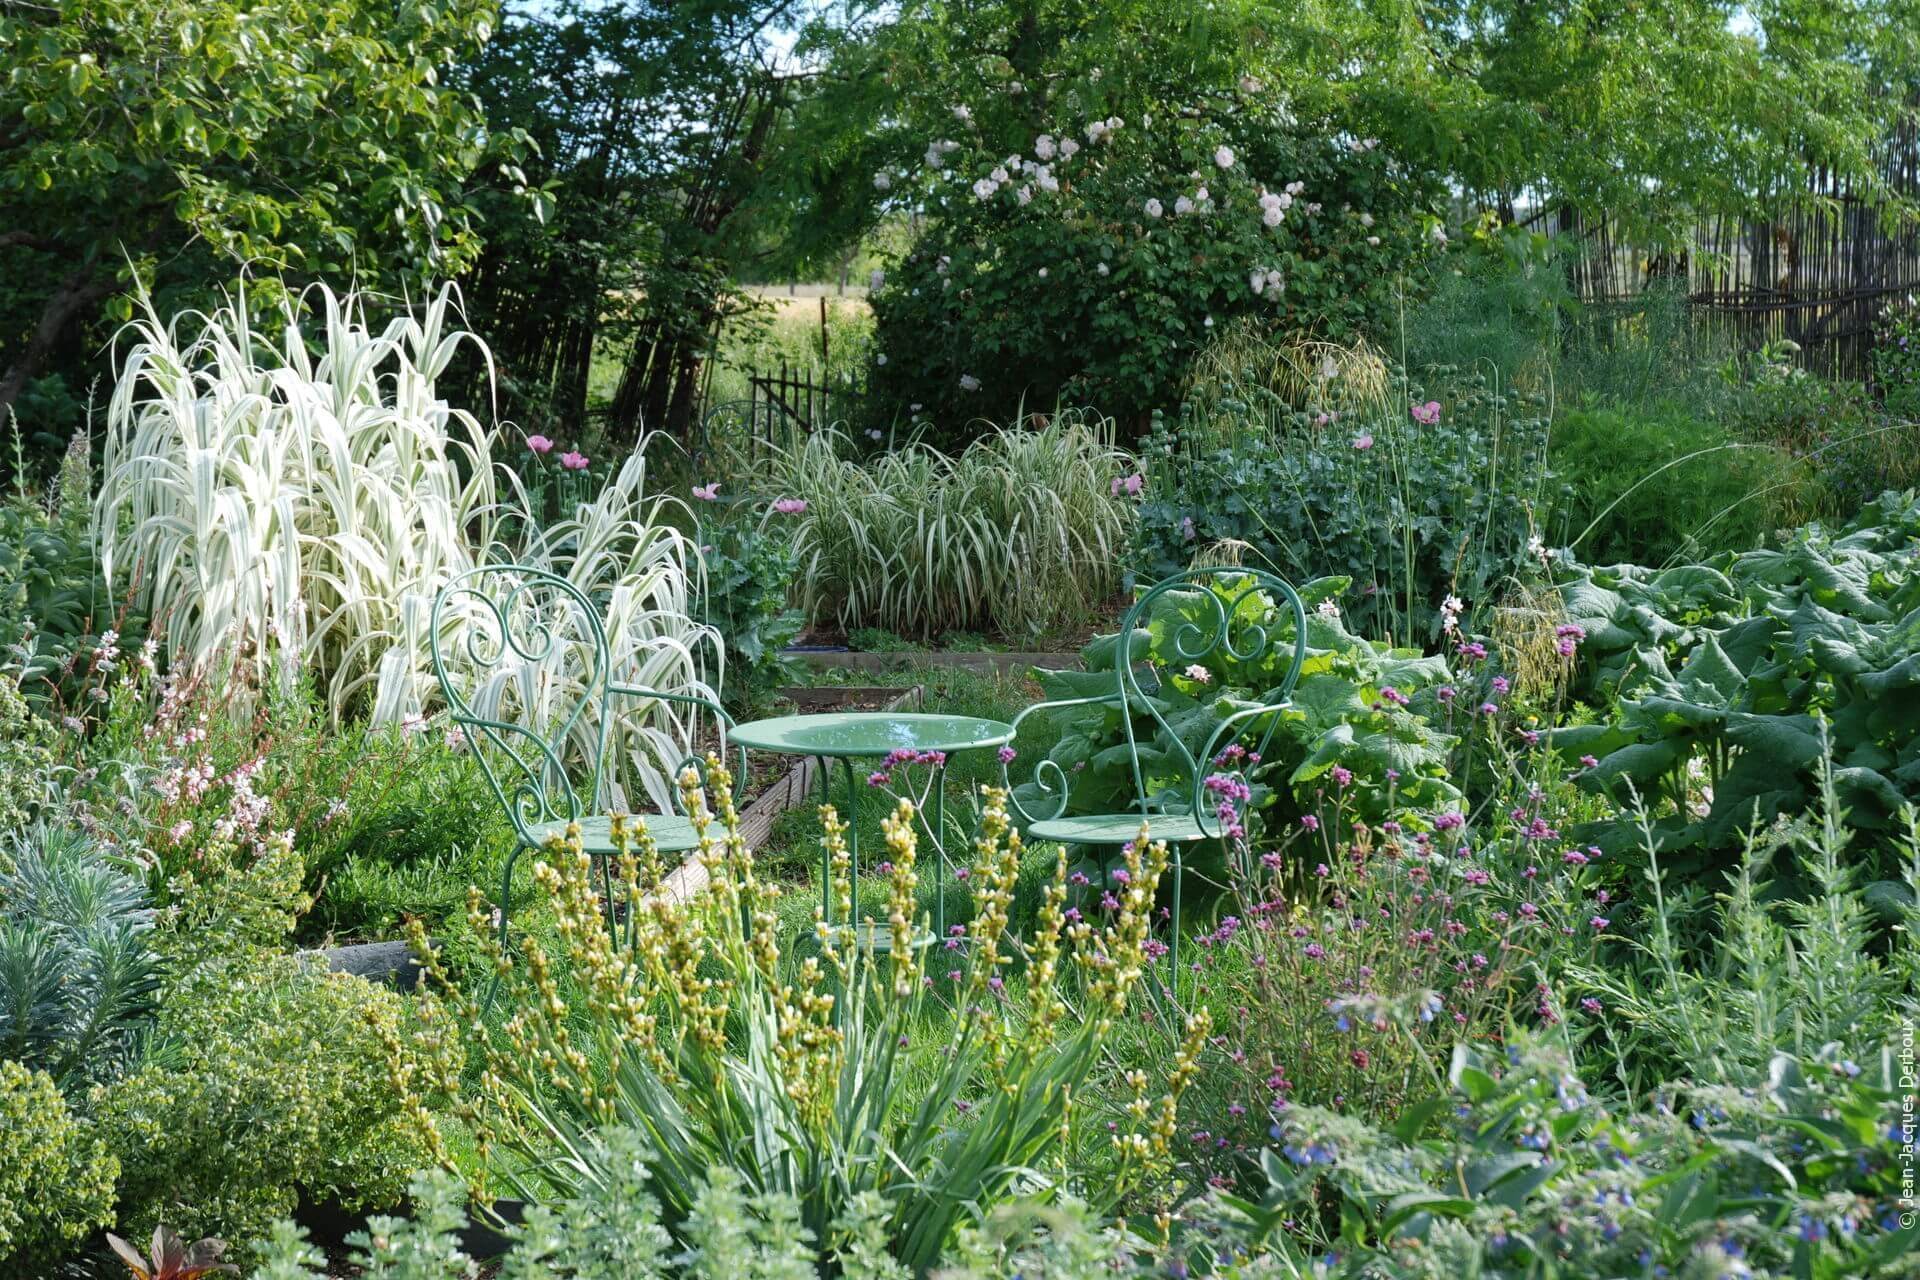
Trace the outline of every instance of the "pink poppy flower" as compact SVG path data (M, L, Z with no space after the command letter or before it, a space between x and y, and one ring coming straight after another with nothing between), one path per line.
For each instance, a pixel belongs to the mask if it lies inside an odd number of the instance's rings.
M1374 446L1374 437L1370 434L1362 434L1352 440L1352 447L1357 451L1366 451Z
M563 454L560 459L562 466L569 470L585 470L589 465L589 458L576 450Z
M693 496L697 499L710 502L717 501L720 482L711 482L704 486L694 486L691 491Z
M800 514L807 510L808 504L806 500L795 498L783 497L775 500L772 504L773 511L779 514Z
M543 435L536 434L528 437L526 443L529 450L539 455L544 455L550 452L554 447L554 442Z
M1424 404L1411 406L1409 415L1416 421L1424 425L1435 425L1440 419L1442 410L1439 401L1429 401Z

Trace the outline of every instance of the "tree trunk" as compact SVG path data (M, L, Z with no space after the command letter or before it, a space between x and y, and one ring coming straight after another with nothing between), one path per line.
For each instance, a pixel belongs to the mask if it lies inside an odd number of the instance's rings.
M113 289L110 281L93 277L93 267L87 266L70 273L47 300L33 334L25 348L0 380L0 421L7 420L26 385L44 366L48 357L70 325L90 307L107 297Z

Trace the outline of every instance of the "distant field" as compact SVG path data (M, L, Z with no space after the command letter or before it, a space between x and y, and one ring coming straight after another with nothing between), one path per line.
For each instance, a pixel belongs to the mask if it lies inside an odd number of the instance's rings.
M850 282L843 291L837 284L822 283L783 285L753 285L743 286L745 291L758 297L773 300L810 300L825 297L849 301L865 299L868 289L864 283L856 284Z

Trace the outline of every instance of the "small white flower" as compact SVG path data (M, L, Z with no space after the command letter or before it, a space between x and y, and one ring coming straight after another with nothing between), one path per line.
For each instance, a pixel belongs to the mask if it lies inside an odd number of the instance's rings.
M998 189L996 183L986 177L972 183L972 191L976 198L984 201L992 197Z
M941 255L936 262L936 270L938 274L945 275L950 268L951 260L950 255Z
M1009 177L1008 170L1004 167L996 167L991 172L989 176L996 186L1007 183Z
M1196 204L1203 203L1207 201L1210 197L1209 189L1203 185L1196 190L1193 198Z
M885 282L885 271L880 268L874 268L869 274L868 286L870 290L877 291L882 288Z
M1107 263L1103 261L1096 264L1096 272L1099 276L1106 277L1109 273L1109 268Z
M1058 153L1063 160L1070 158L1077 153L1080 148L1079 142L1071 137L1066 137L1061 139L1058 145Z
M1038 172L1036 180L1041 189L1051 193L1059 191L1059 182L1049 169L1042 167Z
M1011 96L1019 96L1025 93L1025 87L1023 81L1015 80L1009 83L1007 91Z
M1192 200L1183 195L1175 200L1174 213L1179 216L1184 216L1192 213L1195 207Z
M875 355L875 361L877 366L884 367L888 362L888 356L883 352Z
M1304 182L1299 180L1287 183L1284 190L1286 194L1296 196L1302 193L1304 189Z
M873 178L873 184L876 189L884 192L890 189L892 182L890 175L883 170L875 174Z
M1201 664L1195 663L1186 668L1184 675L1197 683L1205 684L1211 682L1212 676L1208 668Z
M1032 198L1032 190L1031 186L1024 185L1016 190L1017 201L1019 205L1024 206L1030 203Z
M1263 211L1262 218L1264 225L1270 228L1280 226L1284 218L1284 211L1277 207L1269 207Z
M953 116L958 120L964 122L970 121L972 117L970 108L966 105L962 104L953 106L951 109Z
M1144 211L1148 217L1158 219L1163 215L1163 206L1157 198L1149 197L1144 204Z
M978 378L971 374L962 374L959 379L959 386L963 391L972 392L979 390L982 384Z
M1042 267L1037 270L1038 278L1045 280L1048 276L1048 268Z
M929 146L924 157L926 164L930 167L936 169L944 169L945 161L945 154L936 143Z
M1034 146L1034 153L1037 158L1043 161L1052 159L1056 153L1056 144L1052 136L1048 134L1042 134L1036 140Z
M1326 599L1317 604L1315 612L1319 617L1329 620L1339 620L1341 612L1336 602L1331 599Z
M1363 212L1359 216L1360 223L1363 227L1370 228L1374 225L1374 216L1369 212Z
M1258 268L1250 273L1249 279L1251 291L1256 295L1261 294L1265 287L1266 273Z
M1214 153L1214 160L1217 166L1224 170L1233 167L1235 160L1235 154L1231 148L1225 145L1220 145Z
M1370 246L1377 247L1381 242L1379 235L1373 235L1366 238L1366 243Z

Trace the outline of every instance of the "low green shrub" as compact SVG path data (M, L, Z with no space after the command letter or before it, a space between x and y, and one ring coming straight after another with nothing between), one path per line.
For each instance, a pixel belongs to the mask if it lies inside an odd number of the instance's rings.
M1817 481L1812 467L1769 445L1744 444L1719 424L1671 404L1644 410L1592 403L1560 413L1553 424L1549 457L1559 488L1553 502L1550 541L1593 563L1659 564L1673 559L1693 558L1725 548L1744 549L1760 546Z
M128 1234L145 1234L162 1222L189 1238L215 1235L234 1242L253 1241L277 1218L291 1212L300 1193L359 1207L395 1204L409 1171L425 1163L425 1153L404 1121L383 1046L403 1015L399 994L351 976L331 973L284 950L304 901L300 859L280 841L258 856L236 857L232 849L208 849L162 919L169 967L148 1055L123 1076L92 1088L85 1105L96 1131L120 1160L119 1221Z
M725 682L721 687L730 706L748 708L776 686L789 681L790 665L782 652L802 630L805 615L788 605L798 563L793 543L780 526L769 527L722 515L712 519L702 518L697 532L704 575L705 620L717 630L725 645Z
M243 668L223 678L168 675L155 681L136 671L112 680L107 712L80 752L87 782L73 792L128 859L147 866L150 885L164 902L180 873L193 870L207 846L234 843L257 852L289 832L299 845L309 888L324 895L300 928L305 939L333 932L362 937L388 925L386 896L325 893L349 863L363 874L353 882L370 889L363 875L382 865L417 881L420 868L444 865L456 849L477 871L510 843L505 816L463 739L419 718L385 728L333 724L317 696L301 685L287 692L235 690L248 676Z
M1908 420L1920 419L1920 308L1910 296L1905 305L1891 307L1881 316L1870 361L1872 386L1887 413Z
M1733 1086L1763 1078L1775 1057L1861 1056L1896 1040L1920 1009L1920 837L1910 810L1896 848L1903 864L1900 878L1870 883L1848 849L1855 839L1836 789L1834 760L1825 754L1816 766L1817 792L1807 811L1749 834L1720 884L1690 885L1668 867L1644 810L1635 816L1643 831L1630 898L1638 903L1617 933L1628 945L1603 965L1575 960L1568 981L1604 1007L1583 1050L1588 1060L1609 1066L1622 1085L1637 1094L1664 1080L1685 1076L1707 1084ZM1702 903L1701 888L1713 890L1712 906Z
M0 1059L0 1263L10 1275L44 1275L40 1268L63 1259L96 1229L112 1223L113 1195L118 1162L90 1128L70 1114L68 1104L51 1077L12 1060Z
M1795 521L1851 519L1883 491L1920 485L1920 424L1883 414L1862 382L1824 378L1797 365L1797 345L1781 342L1770 344L1729 367L1743 389L1731 419L1742 439L1769 445L1802 460L1818 474L1820 484L1797 491L1790 511Z
M1440 805L1458 795L1445 770L1453 740L1408 706L1417 698L1431 710L1450 677L1445 659L1369 641L1352 634L1334 600L1345 597L1347 578L1320 578L1297 587L1307 611L1307 657L1287 711L1280 714L1262 758L1239 764L1252 791L1248 806L1272 833L1291 830L1338 774L1362 780L1350 795L1367 797L1350 816L1370 820L1387 818L1395 805ZM1225 644L1200 664L1180 651L1188 626L1209 637L1218 629L1205 587L1167 592L1158 598L1133 652L1152 668L1142 685L1149 697L1132 704L1131 735L1117 705L1096 703L1045 712L1054 737L1044 770L1014 789L1014 797L1029 813L1051 813L1059 804L1058 781L1064 780L1066 814L1124 812L1137 805L1128 742L1137 743L1144 775L1171 788L1178 773L1189 790L1195 784L1173 739L1199 752L1231 715L1268 701L1293 659L1293 627L1280 602L1261 591L1245 591L1241 576L1213 577L1210 588L1230 611ZM1083 649L1084 670L1035 673L1049 701L1112 695L1120 635L1098 637ZM1246 721L1234 737L1243 752L1268 731L1264 721ZM1232 645L1243 645L1261 627L1268 640L1251 662L1237 657Z
M1857 1065L1827 1050L1803 1060L1780 1054L1743 1087L1677 1085L1660 1091L1648 1110L1618 1111L1591 1097L1565 1053L1518 1034L1504 1053L1455 1048L1444 1088L1387 1131L1358 1118L1316 1108L1294 1109L1277 1127L1277 1149L1265 1157L1271 1188L1256 1217L1259 1232L1276 1233L1288 1226L1324 1248L1322 1276L1347 1278L1610 1276L1860 1277L1909 1275L1920 1229L1898 1211L1900 1169L1888 1126L1898 1130L1899 1070L1891 1045Z

